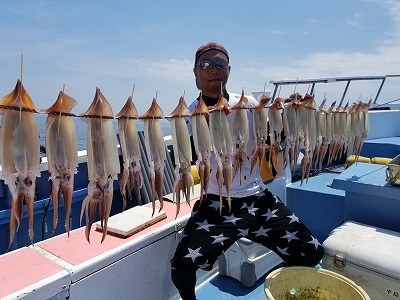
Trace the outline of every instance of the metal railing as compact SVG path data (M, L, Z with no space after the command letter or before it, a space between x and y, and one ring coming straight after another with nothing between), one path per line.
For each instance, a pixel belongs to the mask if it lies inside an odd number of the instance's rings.
M391 74L393 75L371 76L363 76L341 77L337 77L306 79L277 80L273 80L268 83L274 84L274 90L272 100L274 100L276 96L279 87L285 85L296 85L307 84L311 86L309 94L313 94L315 87L316 83L330 83L343 82L347 82L340 101L344 101L346 95L350 84L353 81L378 80L382 81L375 96L373 103L375 104L381 92L383 86L387 78L400 77L400 74Z

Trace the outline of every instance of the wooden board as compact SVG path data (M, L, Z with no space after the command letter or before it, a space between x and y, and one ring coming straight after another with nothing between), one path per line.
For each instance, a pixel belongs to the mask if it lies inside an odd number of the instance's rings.
M110 217L108 220L108 228L107 233L121 237L126 238L166 218L167 218L166 212L162 210L157 214L157 209L152 217L152 208L145 206L136 206L123 212ZM96 222L96 230L102 231L100 222Z

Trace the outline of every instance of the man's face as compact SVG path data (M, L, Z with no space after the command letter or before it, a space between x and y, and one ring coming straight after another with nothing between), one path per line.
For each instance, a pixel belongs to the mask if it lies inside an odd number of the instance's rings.
M202 91L205 96L214 97L218 97L221 91L221 82L224 89L229 76L230 70L230 66L228 65L224 68L217 68L215 64L218 59L222 59L227 62L228 60L225 54L217 50L211 50L206 52L199 57L198 62L201 62L207 60L212 60L211 68L207 69L203 69L199 66L195 66L193 70L196 78L196 82L198 89Z

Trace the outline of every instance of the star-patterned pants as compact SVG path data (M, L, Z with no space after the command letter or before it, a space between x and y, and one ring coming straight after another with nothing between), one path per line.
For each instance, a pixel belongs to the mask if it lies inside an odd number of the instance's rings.
M192 213L184 229L183 234L171 261L173 281L182 295L182 289L193 289L194 296L195 272L198 268L210 270L218 257L240 238L244 237L260 244L272 250L284 260L287 266L293 265L314 266L319 263L323 255L324 251L322 246L303 223L275 196L266 189L259 194L244 198L232 198L230 211L226 198L223 203L222 212L220 212L218 195L208 194L201 204L198 200L194 205ZM188 287L187 281L183 287L179 282L183 275L186 281L192 278L190 285L194 284L193 287Z

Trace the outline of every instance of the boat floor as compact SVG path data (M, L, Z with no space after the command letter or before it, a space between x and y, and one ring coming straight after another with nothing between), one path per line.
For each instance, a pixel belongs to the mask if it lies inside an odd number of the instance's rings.
M266 299L264 290L264 286L265 280L269 273L278 268L283 266L280 264L275 267L271 269L257 280L252 287L247 287L243 286L241 282L233 277L221 275L217 272L204 282L197 287L196 292L197 300L221 300L240 299L253 300Z
M262 276L252 287L248 288L243 286L240 281L228 276L222 276L217 273L211 278L203 284L199 286L196 291L196 295L198 300L218 300L239 299L254 300L265 299L264 286L265 279L268 273Z

